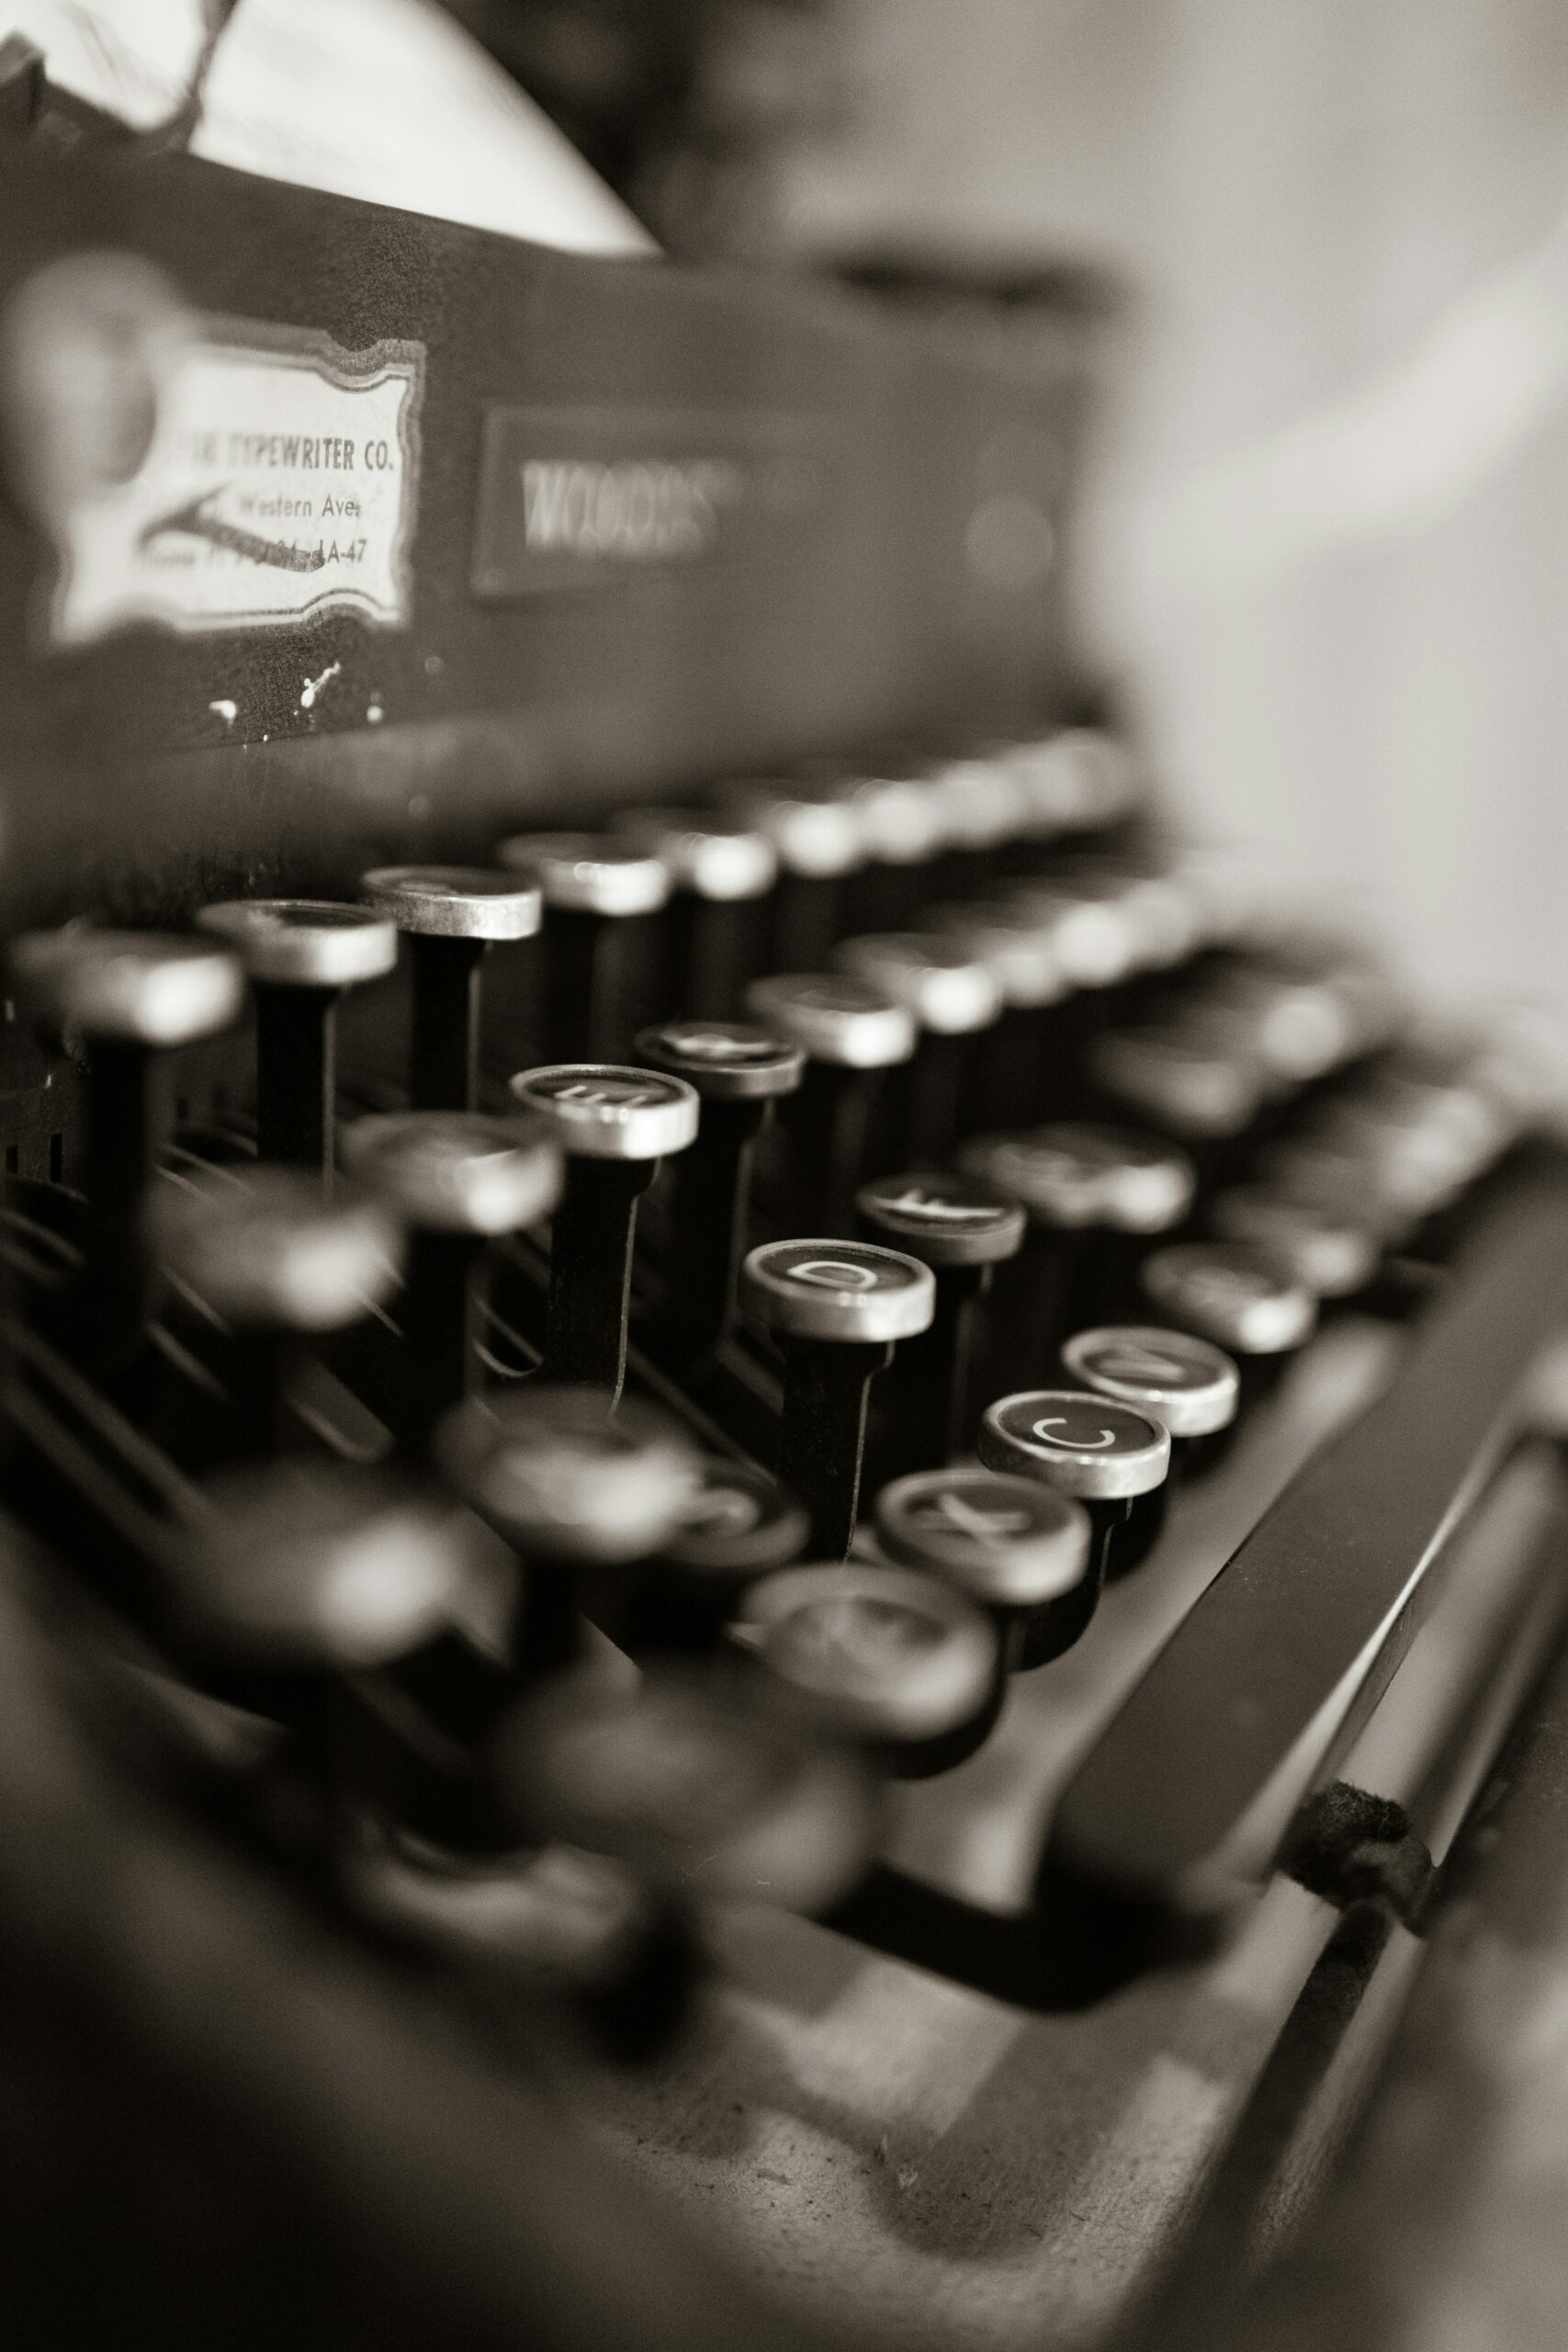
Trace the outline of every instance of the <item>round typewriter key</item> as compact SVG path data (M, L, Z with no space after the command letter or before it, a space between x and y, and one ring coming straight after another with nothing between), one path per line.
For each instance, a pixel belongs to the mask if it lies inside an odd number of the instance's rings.
M975 1310L996 1265L1018 1253L1027 1225L1022 1208L977 1177L919 1171L886 1177L861 1188L856 1200L861 1230L875 1243L900 1248L932 1269L936 1305L930 1329L902 1347L879 1397L880 1437L874 1449L879 1477L937 1465L949 1461L967 1439Z
M493 944L530 938L541 926L541 894L536 886L505 870L477 867L406 865L375 868L360 876L366 901L391 918L409 941L412 963L412 1018L408 1098L416 1110L474 1110L477 1102L480 1023L480 981L484 959Z
M845 929L857 932L894 927L909 921L929 883L925 869L945 842L945 817L939 792L927 776L893 768L892 772L846 775L830 782L831 796L852 815L867 865L846 887Z
M682 1365L706 1362L717 1349L732 1323L737 1272L745 1245L753 1146L771 1102L797 1090L806 1064L801 1047L755 1025L684 1017L639 1033L635 1048L643 1061L686 1080L703 1100L699 1135L674 1170L671 1263L665 1301L655 1324L654 1343L660 1353Z
M997 1623L1008 1670L1020 1670L1051 1654L1055 1636L1048 1612L1089 1573L1094 1534L1084 1505L1034 1480L983 1468L958 1467L911 1475L883 1487L876 1500L876 1529L883 1547L896 1561L942 1576L989 1613Z
M1170 1436L1163 1422L1116 1400L1081 1390L1035 1390L1003 1397L986 1408L976 1450L985 1466L1036 1478L1083 1503L1094 1529L1090 1568L1079 1586L1052 1608L1050 1648L1039 1647L1038 1656L1055 1655L1079 1636L1092 1615L1102 1580L1127 1573L1146 1556L1162 1526L1170 1457Z
M1156 1250L1145 1261L1140 1275L1146 1298L1162 1315L1221 1346L1238 1362L1244 1407L1266 1393L1292 1356L1310 1338L1317 1324L1317 1299L1261 1250L1242 1243L1188 1243Z
M147 1229L150 1245L177 1290L223 1333L222 1375L230 1404L225 1427L209 1440L221 1453L245 1455L290 1451L299 1434L296 1403L314 1342L360 1323L384 1306L396 1288L402 1254L401 1234L387 1209L370 1197L342 1189L329 1201L306 1172L264 1163L218 1170L197 1181L165 1179L148 1203Z
M742 1263L741 1307L767 1328L785 1360L779 1469L784 1485L801 1497L810 1513L813 1546L827 1558L845 1556L853 1535L863 1449L869 1382L889 1361L893 1343L927 1329L934 1314L935 1284L930 1270L908 1253L831 1239L794 1239L752 1250Z
M359 1914L394 1939L480 1970L528 1993L568 2002L618 2058L644 2058L664 2043L686 2007L696 1975L696 1957L682 1904L657 1892L625 1863L561 1842L501 1854L472 1855L438 1847L377 1815L361 1811L342 1861L346 1896Z
M1208 1206L1209 1221L1219 1238L1251 1244L1277 1261L1291 1278L1321 1300L1348 1298L1365 1288L1376 1272L1382 1250L1376 1230L1313 1203L1299 1200L1263 1185L1235 1185L1213 1196Z
M903 1003L918 1024L921 1036L894 1106L895 1155L914 1160L942 1156L951 1146L958 1119L961 1091L975 1052L974 1040L995 1023L1002 1008L1001 989L990 967L955 938L915 933L873 934L841 942L833 953L838 966Z
M775 888L780 862L773 843L761 829L709 809L644 808L625 812L619 820L627 837L655 854L670 873L675 889L668 919L660 1000L693 1015L724 1018L732 1012L746 974L750 945L761 925L757 904Z
M609 1416L601 1391L553 1387L531 1380L492 1399L473 1398L446 1418L436 1435L436 1457L446 1477L469 1508L517 1549L528 1569L518 1653L522 1670L530 1677L550 1671L577 1655L583 1636L579 1605L585 1578L599 1569L620 1571L660 1554L681 1525L702 1483L702 1461L680 1427L656 1409L628 1400Z
M1090 1043L1086 1066L1100 1090L1119 1108L1134 1113L1213 1162L1224 1147L1232 1145L1246 1133L1262 1107L1266 1088L1263 1073L1248 1057L1174 1024L1111 1030Z
M1037 829L1027 788L1012 762L988 755L969 755L941 762L927 773L941 814L944 850L934 878L937 894L946 896L985 888L996 876L1004 846L1029 837Z
M729 1689L668 1672L649 1675L630 1692L588 1677L563 1677L531 1698L504 1729L498 1752L502 1783L525 1833L615 1856L658 1883L716 1899L743 1899L807 1913L827 1910L857 1884L873 1858L881 1818L874 1781L860 1761Z
M809 1538L809 1521L803 1506L763 1475L746 1464L714 1458L704 1465L703 1483L692 1493L680 1523L658 1556L639 1577L623 1612L608 1630L635 1655L661 1652L698 1655L714 1649L743 1590L758 1577L799 1557Z
M397 964L398 930L391 920L372 908L306 899L277 899L224 902L201 909L197 922L232 944L254 982L256 1021L256 1117L260 1157L312 1168L331 1188L335 1114L335 1012L344 990L387 977Z
M809 1058L800 1089L782 1115L790 1143L792 1186L791 1213L798 1226L822 1232L848 1231L852 1218L854 1191L864 1171L874 1115L886 1092L887 1071L908 1060L916 1049L916 1022L906 1007L883 990L843 975L787 975L759 980L748 991L748 1010L761 1024L799 1046Z
M164 934L68 930L27 935L15 943L9 958L18 992L35 1013L56 1032L82 1039L89 1064L84 1179L86 1206L81 1273L69 1310L72 1340L102 1369L118 1368L133 1353L150 1321L153 1304L152 1272L141 1228L143 1204L167 1125L167 1085L172 1053L229 1028L240 1014L245 984L235 956L208 941Z
M1005 903L1040 928L1066 980L1074 989L1091 990L1111 988L1127 978L1135 961L1135 938L1125 910L1113 898L1077 892L1066 876L1053 882L1026 882L1007 892Z
M960 1150L960 1164L1019 1202L1029 1214L1029 1232L1016 1265L998 1284L991 1333L990 1377L1007 1382L1030 1377L1054 1363L1068 1332L1116 1315L1134 1290L1135 1269L1150 1238L1174 1230L1185 1220L1192 1203L1196 1175L1187 1153L1162 1138L1087 1123L1064 1122L1043 1125L1023 1135L977 1137Z
M959 1110L965 1127L989 1127L1001 1118L1036 1117L1046 1108L1051 1046L1068 984L1055 952L1049 928L1022 908L1000 899L966 904L940 905L926 911L924 919L932 928L949 934L990 969L1002 994L1002 1012L978 1043Z
M564 832L519 834L501 842L497 854L503 866L536 879L545 902L543 1035L571 1058L607 1059L623 1050L627 943L633 921L660 912L671 896L671 877L661 859L638 842L610 834Z
M1170 1487L1213 1458L1221 1449L1214 1442L1235 1422L1240 1396L1240 1376L1235 1361L1212 1343L1190 1333L1159 1326L1105 1326L1072 1334L1061 1353L1066 1373L1083 1388L1127 1403L1165 1425L1171 1438Z
M322 1461L246 1466L224 1473L204 1485L187 1544L175 1562L171 1603L192 1639L219 1657L264 1668L342 1673L379 1667L417 1648L466 1612L475 1583L495 1576L495 1547L468 1512L437 1493L358 1465Z
M544 1368L552 1380L597 1385L617 1398L624 1381L637 1204L664 1156L685 1149L698 1133L700 1097L686 1081L657 1071L622 1065L565 1064L524 1070L511 1080L518 1102L549 1120L567 1156L566 1185L553 1223Z
M864 856L858 820L831 787L785 782L743 784L726 795L735 815L770 839L782 869L773 902L767 961L775 968L786 969L814 963L825 956L838 925L844 878L861 869Z
M408 1257L398 1317L402 1339L399 1382L390 1411L395 1433L403 1451L423 1453L438 1418L468 1392L474 1372L473 1328L479 1272L488 1245L551 1215L563 1185L563 1158L556 1135L542 1118L491 1118L475 1113L425 1111L367 1117L355 1123L344 1133L342 1159L349 1175L389 1206L411 1228Z
M784 1568L751 1586L729 1637L772 1678L809 1721L833 1736L863 1747L881 1768L901 1777L920 1777L950 1768L976 1747L995 1723L1004 1688L998 1628L956 1588L914 1569L858 1562Z

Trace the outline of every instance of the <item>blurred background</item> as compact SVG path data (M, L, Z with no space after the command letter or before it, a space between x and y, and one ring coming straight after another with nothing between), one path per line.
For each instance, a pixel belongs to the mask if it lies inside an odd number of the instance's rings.
M584 177L558 241L636 246L632 215L672 254L806 269L886 252L959 273L1088 257L1127 287L1093 477L1079 592L1099 654L1126 677L1163 774L1201 823L1267 842L1292 880L1364 916L1441 991L1543 991L1568 1007L1563 523L1568 498L1568 13L1551 0L455 0L442 25L509 92L526 95L625 203L598 211ZM437 12L432 0L239 0L210 90L209 151L268 169L301 129L309 48L340 37L363 95L367 62ZM32 26L89 81L135 26L140 72L210 34L231 0L26 0L0 16ZM442 97L467 72L455 45L418 84L432 152ZM392 105L360 109L405 171L412 142ZM259 122L270 52L290 130L269 147ZM248 93L216 145L223 71ZM428 181L391 199L443 209L438 151ZM355 187L338 127L339 153L321 184ZM521 225L551 236L547 198ZM341 121L345 85L320 78Z
M1134 288L1090 504L1084 585L1100 646L1129 673L1160 761L1186 804L1213 824L1268 841L1293 879L1364 910L1440 989L1543 989L1566 1003L1568 621L1568 13L1551 0L758 0L652 6L646 0L461 0L460 11L672 249L804 264L872 245L1030 261L1062 252L1102 259Z

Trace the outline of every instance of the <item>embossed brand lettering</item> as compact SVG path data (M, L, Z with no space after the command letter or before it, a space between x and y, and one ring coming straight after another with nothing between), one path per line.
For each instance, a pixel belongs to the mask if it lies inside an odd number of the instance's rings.
M530 552L639 560L691 560L708 553L717 538L721 511L741 500L745 479L738 463L721 458L675 462L632 458L612 463L578 458L526 459L522 466L525 544Z

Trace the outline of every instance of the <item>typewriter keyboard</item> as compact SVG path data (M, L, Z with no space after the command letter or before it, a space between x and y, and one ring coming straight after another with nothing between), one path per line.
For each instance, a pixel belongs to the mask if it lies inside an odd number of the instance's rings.
M1118 743L1087 728L931 761L747 784L586 831L513 831L459 865L371 866L342 899L224 897L173 934L73 926L10 943L13 1032L33 1074L6 1158L5 1369L12 1515L51 1560L48 1605L115 1754L378 1966L448 1988L490 2064L544 2064L599 2131L794 2302L891 2346L1093 2341L1149 2288L1219 2167L1252 2165L1256 2228L1266 2234L1307 2178L1418 1949L1421 1895L1564 1616L1548 1366L1568 1315L1568 1166L1554 1137L1565 1080L1551 1043L1520 1022L1435 1025L1362 944L1272 914L1240 868L1160 829ZM1259 2099L1347 1906L1382 1902L1375 1984L1281 2143L1258 2153Z

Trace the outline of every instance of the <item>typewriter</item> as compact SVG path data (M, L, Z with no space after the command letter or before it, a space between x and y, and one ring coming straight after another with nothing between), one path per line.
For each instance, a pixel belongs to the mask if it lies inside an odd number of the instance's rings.
M1568 1318L1568 1194L1554 1041L1517 1021L1436 1021L1366 944L1281 907L1236 860L1186 835L1070 628L1071 483L1097 369L1094 305L1066 296L1019 330L846 289L568 257L221 171L31 136L36 88L0 152L5 1257L0 1810L8 2267L39 2342L716 2346L1437 2344L1455 2302L1506 2342L1500 2113L1560 2074L1564 1567L1551 1365Z

